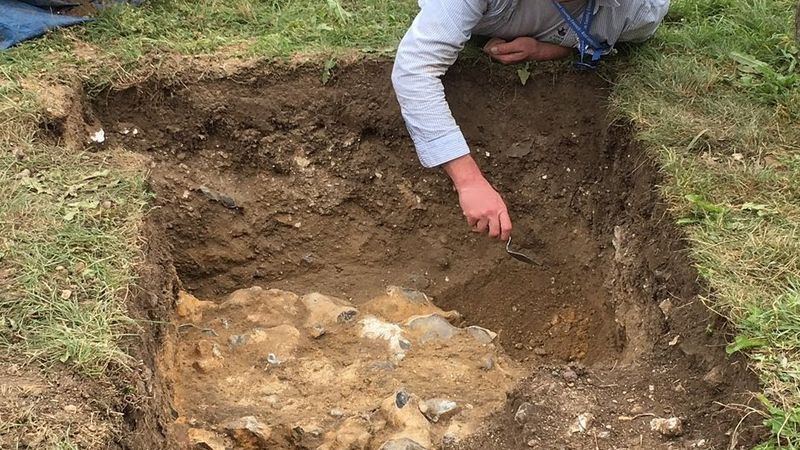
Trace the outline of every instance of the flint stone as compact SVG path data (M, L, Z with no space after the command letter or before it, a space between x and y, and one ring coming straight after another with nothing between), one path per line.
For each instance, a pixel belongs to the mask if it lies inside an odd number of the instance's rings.
M651 430L659 432L662 435L668 437L676 437L683 434L683 424L680 418L673 417L668 419L660 418L655 418L651 420L650 425Z
M490 343L496 338L497 334L485 328L477 326L470 326L466 328L466 332L473 338L481 344L485 345Z
M358 312L354 309L351 309L343 311L337 316L337 322L342 323L346 323L350 322L356 317L357 313Z
M420 402L419 407L420 410L427 419L434 423L438 422L440 418L444 418L455 412L457 408L457 403L450 400L438 398L433 398Z
M248 335L231 335L228 339L228 343L231 348L236 348L241 346L247 343L248 339Z
M385 442L380 448L380 450L427 450L426 448L414 441L410 439L406 438L400 439L395 439Z
M670 299L666 299L661 302L658 305L666 319L669 319L673 309L673 304L671 300Z
M402 409L408 402L410 399L410 397L408 393L402 390L401 390L396 393L395 400L395 404L398 408Z
M414 289L401 287L391 286L386 290L391 293L397 293L401 295L407 299L414 304L423 305L430 303L429 297L421 291Z
M405 355L405 351L409 349L411 345L402 335L403 331L400 327L395 324L386 322L372 316L368 316L360 321L362 328L360 335L362 338L386 340L393 359L402 360Z
M447 320L437 314L431 314L426 316L416 317L408 321L408 328L412 331L421 335L420 341L424 343L436 340L448 340L458 333L459 329L450 324Z
M325 335L327 331L324 327L319 325L314 325L310 330L310 336L314 339L318 339Z
M594 420L593 414L589 413L582 413L577 417L575 421L570 428L570 433L581 433L585 432L592 427Z

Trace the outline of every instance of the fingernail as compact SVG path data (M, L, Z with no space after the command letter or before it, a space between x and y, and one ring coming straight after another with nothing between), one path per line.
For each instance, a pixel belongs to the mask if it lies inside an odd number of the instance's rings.
M497 47L493 47L490 49L491 53L496 54L498 53L498 49Z

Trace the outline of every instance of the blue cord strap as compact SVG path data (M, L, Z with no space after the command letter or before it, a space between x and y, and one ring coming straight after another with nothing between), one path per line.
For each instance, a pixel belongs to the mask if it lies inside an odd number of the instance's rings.
M580 62L576 63L577 69L590 70L596 68L601 56L611 48L607 43L600 43L590 34L591 24L594 16L595 0L588 1L581 19L580 23L570 14L558 0L552 0L552 2L558 10L564 20L576 34L578 38L578 47L580 54ZM592 55L590 63L585 61L585 55L590 46L592 50Z

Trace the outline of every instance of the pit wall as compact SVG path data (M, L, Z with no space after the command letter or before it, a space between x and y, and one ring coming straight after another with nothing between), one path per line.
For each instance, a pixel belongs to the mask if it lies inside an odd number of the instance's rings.
M471 236L459 216L448 181L440 174L419 169L390 88L388 62L368 62L342 66L328 85L318 83L319 67L256 68L186 84L155 82L107 94L95 104L95 113L109 130L109 142L148 156L157 206L148 218L141 290L132 309L136 317L152 321L133 350L145 363L128 416L131 433L123 438L125 448L166 448L185 436L168 436L169 425L177 416L169 402L171 380L163 379L157 356L168 334L177 293L181 288L207 299L220 299L237 288L262 285L305 293L317 291L358 301L377 295L392 283L428 292L440 308L460 310L466 323L479 323L498 332L501 345L512 357L533 369L572 362L582 364L605 377L634 380L667 367L693 395L664 394L660 402L689 415L694 429L721 444L737 415L708 411L712 402L727 402L756 385L741 361L725 359L725 321L711 314L696 297L700 288L680 234L655 189L660 180L651 160L630 143L630 125L605 120L605 82L584 75L560 74L533 80L523 90L510 75L490 74L488 91L484 67L457 66L447 75L446 86L455 114L485 171L515 212L518 243L544 264L532 269L507 258L498 245ZM504 418L512 417L536 388L525 382L489 426L511 430ZM702 381L719 366L725 368L723 380ZM513 435L496 448L517 448ZM144 140L122 131L139 128Z

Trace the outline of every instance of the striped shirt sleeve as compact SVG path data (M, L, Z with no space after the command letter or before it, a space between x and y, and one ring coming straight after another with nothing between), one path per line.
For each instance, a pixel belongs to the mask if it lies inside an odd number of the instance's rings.
M422 165L426 167L434 167L470 153L469 147L447 104L441 78L457 58L458 54L470 37L472 29L477 25L488 5L486 0L423 0L419 13L399 45L392 74L392 81L404 119Z
M667 13L669 6L669 0L646 0L648 1L632 2L638 4L638 8L632 8L630 16L621 27L621 31L618 38L618 42L642 42L652 37L658 27Z

